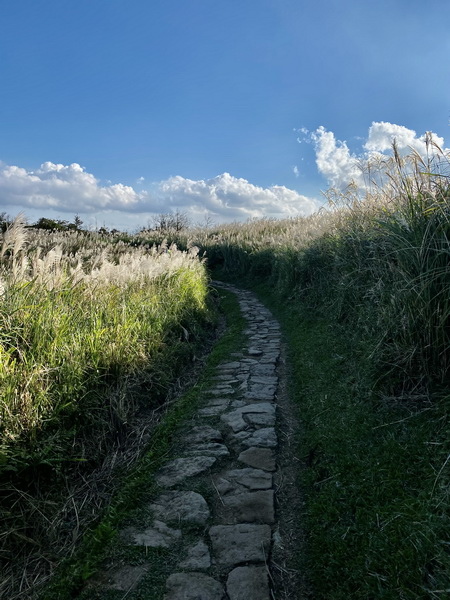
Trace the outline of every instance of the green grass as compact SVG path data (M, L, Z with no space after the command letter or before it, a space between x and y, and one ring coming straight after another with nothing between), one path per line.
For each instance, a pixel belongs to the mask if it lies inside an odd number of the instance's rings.
M228 358L230 353L241 350L244 337L243 330L246 322L241 315L235 295L223 290L219 290L222 309L226 317L227 325L226 331L213 348L208 357L199 379L187 392L173 403L153 432L148 448L136 468L125 475L121 485L111 504L95 528L87 533L81 546L73 558L65 562L50 585L41 593L42 600L68 600L72 598L87 598L94 597L91 589L83 591L87 579L97 573L101 567L126 550L121 549L116 535L124 520L129 521L139 517L140 507L151 499L158 490L153 475L170 454L177 441L178 434L183 425L197 410L202 391L209 387L217 365ZM145 585L146 600L160 600L163 596L163 586L170 561L162 560L160 567L157 560ZM103 599L118 597L110 592L97 596ZM130 599L142 598L140 595L129 595Z
M301 466L298 481L305 503L304 513L298 516L298 525L305 533L305 544L297 558L297 567L306 574L315 600L410 600L444 598L450 594L449 501L450 466L446 463L450 447L448 436L448 398L426 403L401 402L383 399L373 392L373 369L370 358L370 344L310 310L290 304L281 304L268 287L255 286L280 322L288 344L291 400L295 403L301 426L297 441L297 451Z
M411 157L401 158L394 152L385 186L372 188L364 197L338 193L333 209L302 219L228 225L190 235L207 255L209 264L230 281L257 290L279 318L289 346L290 394L298 409L301 428L298 441L299 483L305 502L304 513L298 516L298 526L305 533L305 545L299 550L298 565L306 574L315 600L410 600L450 598L450 553L449 526L450 443L448 432L450 365L450 278L447 259L450 236L449 182L446 176ZM449 157L443 157L440 166L448 173Z
M0 252L0 508L1 512L0 553L3 568L0 584L0 595L13 596L18 585L46 575L49 566L59 561L64 552L70 552L75 536L67 536L67 529L83 527L78 523L92 520L92 510L81 510L89 498L101 504L109 484L104 470L97 496L90 489L89 479L113 450L120 457L129 437L134 436L136 415L160 407L165 401L168 391L214 330L215 311L209 300L209 281L205 266L192 252L182 253L173 248L139 248L105 241L90 235L64 235L59 239L48 233L33 238L18 218L2 238ZM40 568L33 566L41 558Z

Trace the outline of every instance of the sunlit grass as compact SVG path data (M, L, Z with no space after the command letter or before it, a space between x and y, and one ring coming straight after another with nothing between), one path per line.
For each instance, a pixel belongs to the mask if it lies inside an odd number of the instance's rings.
M61 535L68 513L78 516L80 505L67 506L63 488L70 488L74 498L93 469L98 469L112 449L117 453L138 410L155 409L164 401L170 387L193 356L212 323L212 312L207 298L209 282L204 262L198 258L196 248L183 252L163 243L159 247L134 246L120 240L90 233L45 233L28 230L20 215L2 238L0 253L0 495L2 505L2 529L0 533L0 559L12 560L12 566L23 564L23 572L27 574L27 553L38 550L39 556L68 543ZM0 583L10 593L17 588L12 570ZM91 490L77 500L83 505Z

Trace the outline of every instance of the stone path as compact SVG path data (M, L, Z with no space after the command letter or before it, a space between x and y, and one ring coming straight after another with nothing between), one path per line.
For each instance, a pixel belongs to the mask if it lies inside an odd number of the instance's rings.
M278 382L277 363L280 353L280 328L268 310L249 292L226 286L237 294L242 312L248 323L248 344L241 352L232 356L230 361L219 365L213 386L204 394L205 400L190 429L181 440L177 457L168 461L156 475L162 491L149 507L150 518L145 528L127 527L121 533L121 539L126 545L150 548L174 548L178 553L177 566L167 579L165 600L268 600L273 599L269 564L277 518L273 477L276 470L277 435L276 430L277 407L276 400ZM148 568L140 566L128 566L123 573L115 572L110 577L111 588L130 592L145 575Z

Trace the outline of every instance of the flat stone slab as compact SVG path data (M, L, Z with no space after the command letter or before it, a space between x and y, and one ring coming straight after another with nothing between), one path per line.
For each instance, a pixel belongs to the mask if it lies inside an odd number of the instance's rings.
M208 400L208 403L204 406L207 407L217 406L219 405L228 404L230 401L230 399L226 398L215 397Z
M184 436L184 439L193 444L197 443L208 442L221 442L223 439L221 432L209 426L205 425L206 426L195 426L190 430L188 434Z
M277 438L275 430L272 426L268 428L262 428L257 430L251 434L247 437L243 438L241 442L243 446L249 447L254 446L265 448L275 448L277 445Z
M230 567L248 562L264 562L268 555L271 538L271 531L270 526L266 524L262 525L245 523L236 525L218 525L210 528L209 533L212 544L213 551L213 555L218 563L222 566Z
M173 545L176 541L180 540L182 535L180 530L171 528L161 521L155 520L152 527L141 530L133 527L129 527L123 530L120 535L125 542L133 545L157 548L168 548Z
M227 592L230 600L270 600L270 593L268 573L266 567L248 566L237 567L230 572L227 581Z
M276 408L274 403L269 402L260 402L258 403L246 404L222 415L220 419L236 433L247 429L249 424L259 424L261 427L266 426L273 426L275 422L275 412ZM260 417L253 417L250 413L265 415Z
M225 600L225 593L222 585L214 579L201 573L175 573L170 575L166 582L167 592L164 600Z
M261 428L274 427L276 419L275 414L259 413L249 413L245 415L245 420L249 425L257 428Z
M262 355L263 351L259 348L254 347L250 347L248 350L248 355L251 356L258 356Z
M273 400L275 397L275 389L268 388L262 389L262 387L260 391L255 391L255 386L251 386L252 389L249 391L244 393L244 398L250 400L254 400L262 402Z
M239 408L229 412L221 415L221 420L228 426L236 433L245 429L248 428L248 424L246 422L243 418Z
M261 362L265 364L259 364L251 367L251 374L253 375L270 376L274 375L275 371L275 359L274 359L266 363L262 360Z
M203 408L198 410L198 415L206 417L210 417L217 416L224 412L228 408L229 404L229 400L223 400L222 398L221 403L217 403L212 405L208 405Z
M255 384L266 385L276 386L278 382L278 377L274 376L261 376L251 375L249 379L249 383L251 384Z
M223 363L219 364L217 368L220 370L233 370L238 368L242 365L240 361L230 361L232 362Z
M217 456L215 457L229 456L229 451L227 447L223 444L212 442L208 442L203 444L194 444L193 446L189 446L189 449L184 453L188 456L197 456L201 455L208 456Z
M238 461L248 465L257 469L261 469L266 471L273 472L276 468L274 452L269 448L262 448L253 446L242 452L238 457Z
M156 500L150 507L157 519L167 522L175 521L179 523L188 523L200 525L204 525L210 516L210 510L204 498L198 493L191 491L169 491L159 496Z
M270 524L274 523L274 494L273 490L265 490L261 491L256 491L224 496L223 503L225 510L224 520L228 523L266 523Z
M232 493L240 493L244 491L267 490L272 488L273 479L271 474L259 469L251 468L244 468L240 469L235 469L223 472L216 482L216 486L220 494L224 495Z
M161 469L156 477L156 480L159 485L163 487L171 487L183 481L188 478L195 476L207 470L215 463L217 459L211 456L193 456L195 457L179 458L171 461Z
M219 385L214 388L209 390L208 393L213 395L216 396L224 395L225 396L234 394L234 390L231 386L227 385Z
M238 409L244 414L253 413L264 414L275 415L276 407L275 403L268 401L257 403L248 404Z
M209 549L203 540L194 544L187 549L187 558L180 562L178 566L183 569L192 570L205 570L210 568L211 564L211 558Z
M246 406L246 402L242 400L233 400L230 405L232 409L239 408L245 406Z

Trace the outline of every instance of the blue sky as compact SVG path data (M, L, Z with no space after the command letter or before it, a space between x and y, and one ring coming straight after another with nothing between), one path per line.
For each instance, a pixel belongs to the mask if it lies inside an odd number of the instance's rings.
M320 192L331 184L343 186L355 160L371 151L381 151L393 137L420 149L423 133L432 131L444 146L450 115L450 3L444 0L376 0L126 0L3 0L0 7L0 210L15 214L23 209L31 221L43 215L71 220L76 212L88 223L132 229L147 224L154 214L177 208L188 211L197 222L207 215L217 223L263 216L278 217L309 213L323 201Z

